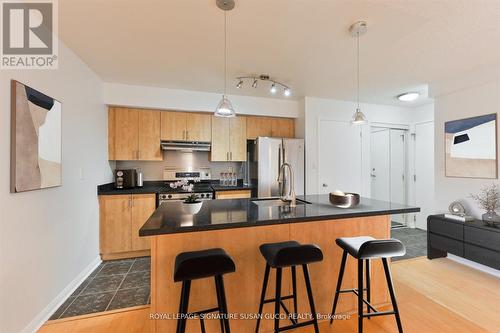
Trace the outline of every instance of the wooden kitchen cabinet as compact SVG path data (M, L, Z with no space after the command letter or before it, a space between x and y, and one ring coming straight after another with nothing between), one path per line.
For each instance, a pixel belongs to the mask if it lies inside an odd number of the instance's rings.
M109 160L138 160L153 161L162 160L162 156L160 144L160 115L159 111L142 110L127 108L117 108L113 107L108 109L108 150Z
M150 246L150 239L146 237L139 237L138 231L156 209L156 198L155 194L135 194L133 195L107 195L99 196L100 212L100 250L102 259L106 260L144 256L149 254Z
M295 138L295 120L291 118L263 117L259 116L247 116L247 139L253 140L260 136L263 137L272 137Z
M247 119L247 140L254 140L258 137L272 137L272 118L268 117L253 116L249 116Z
M134 109L122 108L110 108L108 112L108 152L110 160L136 160L139 147L139 124L138 111Z
M247 198L251 198L251 190L229 190L225 191L216 191L215 194L215 199L236 199Z
M161 111L161 140L172 141L186 141L186 127L187 117L185 112Z
M272 118L271 123L271 136L273 137L294 138L295 136L295 123L294 119L286 118Z
M187 113L187 140L191 141L210 142L212 137L211 128L211 115L207 114Z
M161 113L161 140L172 141L192 141L211 142L211 115L187 112L181 112L165 111Z
M246 121L246 117L238 117L228 118L212 116L212 136L211 161L246 161L246 139L247 135L246 130L247 126Z
M139 115L139 132L138 139L139 137L138 160L153 161L161 161L163 158L160 143L160 111L155 111L142 110L138 111Z

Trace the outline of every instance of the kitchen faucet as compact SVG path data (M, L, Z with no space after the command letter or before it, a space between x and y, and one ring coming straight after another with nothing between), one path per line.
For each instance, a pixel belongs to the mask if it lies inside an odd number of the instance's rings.
M289 163L285 162L281 165L279 172L278 181L280 185L279 187L280 193L280 199L285 202L289 202L291 207L296 207L296 196L294 186L294 176L292 167Z

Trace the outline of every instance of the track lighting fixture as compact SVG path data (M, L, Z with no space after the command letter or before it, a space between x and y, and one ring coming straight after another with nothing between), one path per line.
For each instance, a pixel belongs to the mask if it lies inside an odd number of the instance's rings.
M275 94L278 92L278 88L281 88L283 91L283 96L287 97L291 96L292 92L290 87L278 81L271 79L269 75L264 74L257 76L245 76L236 78L238 81L236 85L237 89L241 89L243 85L245 80L252 80L251 88L257 88L259 79L261 81L267 81L271 82L270 93Z

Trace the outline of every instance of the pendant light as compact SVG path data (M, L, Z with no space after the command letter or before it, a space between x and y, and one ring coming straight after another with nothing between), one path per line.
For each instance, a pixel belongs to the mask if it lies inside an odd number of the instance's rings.
M222 97L215 110L214 115L220 117L234 117L236 114L231 102L227 97L227 34L227 11L233 9L235 4L233 0L216 0L217 6L224 11L224 93Z
M351 35L357 39L357 106L354 114L353 115L351 123L357 125L363 124L367 122L366 117L362 111L361 111L359 99L360 91L360 47L359 40L360 36L367 32L367 23L364 21L359 21L350 26Z

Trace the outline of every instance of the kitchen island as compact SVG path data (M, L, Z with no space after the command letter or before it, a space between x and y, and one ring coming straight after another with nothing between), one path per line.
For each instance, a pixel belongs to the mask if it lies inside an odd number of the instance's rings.
M365 235L380 238L390 238L390 214L418 212L418 208L363 198L359 206L352 209L336 208L329 203L327 195L300 196L296 208L281 204L277 201L254 199L220 200L204 201L199 213L187 215L182 202L162 203L139 231L140 236L151 237L151 313L154 320L153 332L174 332L176 325L175 316L178 312L181 284L173 281L174 260L178 253L219 247L225 249L232 257L236 265L236 272L224 276L228 309L232 315L231 326L233 332L253 332L255 328L255 315L257 311L264 273L265 263L259 252L259 244L292 240L304 243L314 243L321 247L324 254L324 261L310 265L310 274L317 311L322 316L330 313L341 257L341 250L335 244L335 238ZM189 306L190 311L213 307L217 304L214 284L212 278L193 281ZM372 302L379 305L389 303L382 264L374 260L372 267ZM303 277L298 273L298 312L307 314L309 310ZM355 287L356 268L353 260L348 260L343 288ZM340 299L338 307L340 312L354 311L356 302L354 296L344 294ZM291 292L290 273L285 269L283 277L282 295ZM220 328L217 320L206 320L207 332L218 332ZM186 332L199 332L199 320L189 320ZM261 332L272 331L272 320L264 319L261 324ZM270 283L267 292L269 299L274 295L274 283ZM264 315L273 313L274 307L270 304L264 307ZM274 280L272 269L270 281Z

